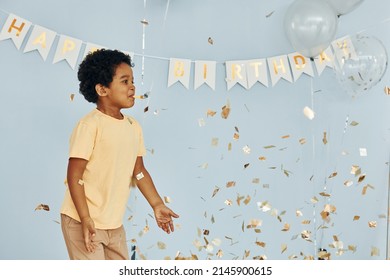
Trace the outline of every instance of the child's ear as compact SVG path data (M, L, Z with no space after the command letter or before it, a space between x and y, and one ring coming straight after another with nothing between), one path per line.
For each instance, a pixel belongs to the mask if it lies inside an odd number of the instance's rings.
M106 90L104 86L100 84L97 84L95 87L95 89L98 95L101 96L106 96L107 94Z

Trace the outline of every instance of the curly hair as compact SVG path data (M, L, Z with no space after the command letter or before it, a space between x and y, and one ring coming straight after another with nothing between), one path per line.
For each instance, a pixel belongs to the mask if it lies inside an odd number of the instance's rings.
M129 55L117 50L100 49L87 55L79 66L78 72L79 88L80 92L88 102L97 103L98 99L98 95L94 87L98 84L108 87L113 80L115 73L116 69L121 63L125 63L132 67L134 66Z

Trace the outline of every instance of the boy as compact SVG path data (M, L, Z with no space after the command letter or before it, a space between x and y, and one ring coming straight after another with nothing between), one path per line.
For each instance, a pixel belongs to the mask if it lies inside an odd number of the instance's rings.
M145 150L141 125L134 118L123 115L120 109L131 108L134 104L135 87L133 81L132 62L129 56L116 50L109 50L101 49L87 55L79 67L78 74L80 92L88 102L96 103L96 108L80 120L74 129L70 141L70 149L67 173L67 188L61 211L61 223L65 241L70 259L129 259L125 233L122 221L130 192L131 180L135 177L136 183L141 192L153 209L157 225L168 234L174 231L172 219L180 217L166 206L157 191L150 175L144 166L143 157Z

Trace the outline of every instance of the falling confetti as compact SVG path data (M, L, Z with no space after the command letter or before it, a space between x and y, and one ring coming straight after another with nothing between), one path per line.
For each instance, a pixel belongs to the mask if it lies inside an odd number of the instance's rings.
M314 111L310 108L306 106L303 110L304 115L309 119L311 120L313 119L315 115Z
M169 204L170 202L171 204L171 200L170 197L164 196L164 199L165 203Z
M384 88L384 91L386 95L390 95L390 87L385 86L387 87Z
M212 45L214 44L214 40L210 37L208 39L208 43Z
M219 192L220 188L216 186L213 192L212 197L212 198Z
M359 152L361 157L366 157L367 155L367 149L365 148L359 148Z
M144 19L140 21L143 25L149 25L149 22L145 19Z
M235 187L236 186L236 182L234 181L230 181L226 183L226 188Z
M207 112L207 117L211 116L212 118L216 113L216 112L212 110L209 109Z
M40 210L50 211L50 209L48 205L44 204L39 204L35 209L35 211Z
M376 228L377 226L377 222L375 221L369 221L368 224L369 227L372 228Z
M166 249L166 244L162 242L158 241L160 242L157 242L157 245L160 250L162 250Z
M266 15L266 18L268 18L272 16L275 11L274 11L270 12L270 13Z
M306 139L305 138L301 138L300 140L299 138L299 143L302 145L306 143Z
M222 107L221 117L224 119L227 119L230 113L230 102L228 101L226 105Z
M355 121L352 121L350 124L350 126L355 126L359 125L359 123Z
M75 96L74 92L73 94L72 92L70 95L70 101L73 101Z
M328 142L327 139L327 134L325 131L323 134L323 142L325 146Z

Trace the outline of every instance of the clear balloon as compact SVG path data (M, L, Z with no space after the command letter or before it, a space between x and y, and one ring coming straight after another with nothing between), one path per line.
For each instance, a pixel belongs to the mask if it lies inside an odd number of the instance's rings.
M331 7L333 7L337 14L338 15L343 15L348 13L357 8L364 0L326 0L324 1L328 2Z
M355 53L350 55L346 58L340 59L342 60L335 59L335 65L334 69L338 80L349 95L356 96L368 91L380 81L385 73L387 68L388 60L386 49L380 40L371 36L356 35L350 38L352 43L353 47Z
M307 57L313 58L317 56L328 47L335 36L338 24L338 18L333 8L324 0L295 0L289 7L285 15L284 22L284 26L285 32L293 48L298 52Z

